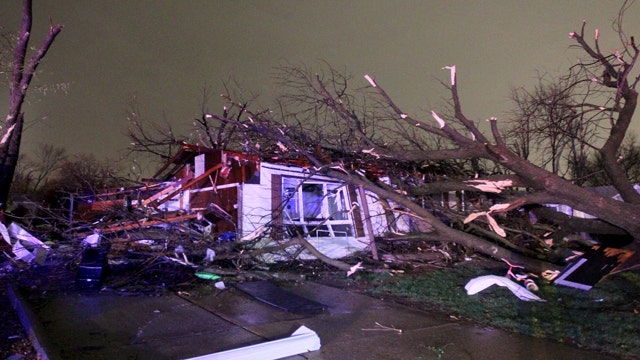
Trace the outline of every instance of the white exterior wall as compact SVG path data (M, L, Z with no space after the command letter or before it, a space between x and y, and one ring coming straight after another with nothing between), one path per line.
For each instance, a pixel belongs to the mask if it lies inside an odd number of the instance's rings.
M205 154L200 154L194 158L194 173L195 177L197 177L204 173L206 169L205 168Z
M369 215L373 230L374 236L378 236L389 232L389 230L384 208L377 195L371 192L365 190L365 194L366 196L370 214ZM393 216L397 219L394 224L396 229L400 232L406 232L410 231L410 218L406 215L395 212ZM379 180L388 184L389 184L389 178L382 178ZM358 191L358 202L361 203L360 193ZM361 213L364 220L366 215L361 209ZM394 208L394 203L390 201L389 205Z
M241 194L242 198L240 202L241 206L239 213L239 229L242 229L242 234L239 234L240 239L250 234L271 221L271 179L265 184L262 178L260 184L241 184L239 193Z
M239 186L238 194L242 199L238 199L239 213L238 226L239 238L246 237L254 233L272 220L272 176L277 175L317 181L336 182L336 180L325 176L317 176L309 177L309 172L305 168L262 162L260 166L260 184L249 183L223 186ZM362 206L358 206L354 211L359 211L363 221L371 221L374 236L378 236L388 231L384 208L375 194L365 190L370 214L365 214ZM204 188L180 192L162 204L159 208L163 211L191 210L188 206L191 192L210 191L214 188ZM409 218L405 215L395 214L397 219L394 228L402 232L408 231L410 227ZM365 236L360 238L350 237L344 240L348 242L356 240L366 247L369 237L367 226L363 225ZM360 205L363 201L358 190L356 199L350 199L351 203L356 202ZM202 165L196 166L196 170L201 170Z
M272 202L271 187L272 175L277 175L304 178L309 176L307 169L299 167L262 162L260 165L260 184L242 184L242 219L238 219L243 223L241 227L242 231L241 237L247 236L256 230L261 226L270 222L272 213ZM322 180L330 182L336 181L326 177L314 176L313 180Z
M271 187L272 175L288 176L293 177L304 178L309 176L308 170L300 167L282 165L270 163L261 163L260 168L260 184L242 184L242 194L243 198L241 202L242 225L240 227L242 231L241 237L247 236L255 231L263 225L271 221ZM384 208L377 199L376 195L368 191L365 191L370 214L364 214L362 207L358 206L356 211L360 211L361 217L365 222L369 218L372 224L374 236L378 236L388 231ZM400 231L409 231L409 220L407 216L400 216L396 214L399 218L396 224L396 228ZM336 180L328 177L318 175L308 178L311 180L331 182L336 182ZM357 190L357 199L349 199L353 202L362 203L360 194ZM360 240L364 240L368 239L368 235L366 226L364 226L364 230L367 236L360 238Z
M378 236L390 232L385 214L385 209L379 201L377 195L368 191L365 191L368 203L370 215L374 236ZM409 232L411 228L410 219L408 215L398 212L394 213L395 220L393 228L399 232L404 233ZM390 201L390 206L394 208L394 203ZM358 201L361 201L360 197L358 195ZM364 213L363 213L363 220L365 215Z

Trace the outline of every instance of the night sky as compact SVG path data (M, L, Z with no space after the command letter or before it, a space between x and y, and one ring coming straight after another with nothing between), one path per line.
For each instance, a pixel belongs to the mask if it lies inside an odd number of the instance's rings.
M149 120L167 121L187 134L194 117L199 115L203 88L207 86L216 94L223 92L222 83L234 78L245 88L257 93L266 105L274 92L270 77L275 66L287 64L304 64L315 68L323 60L340 69L347 69L354 77L353 88L365 86L364 74L371 74L407 113L417 116L426 115L431 108L441 106L446 93L438 81L448 81L449 73L441 67L456 64L463 105L468 116L479 121L492 116L503 117L510 106L508 99L511 87L535 85L537 73L559 74L584 54L570 47L569 31L578 31L585 18L589 35L599 27L603 52L612 51L621 46L611 25L617 16L621 1L582 0L492 1L302 1L124 0L120 1L78 0L35 0L32 46L37 46L48 29L50 19L65 26L44 61L30 91L26 115L28 126L23 137L23 153L30 153L40 142L66 147L69 153L92 153L99 157L118 158L129 140L124 136L127 127L126 112L132 99L136 97L143 117ZM5 0L0 11L0 23L5 31L17 30L20 17L21 0ZM640 3L627 12L625 25L629 35L640 35ZM207 105L212 113L221 108L221 101L216 97ZM7 95L4 89L0 110L6 113Z

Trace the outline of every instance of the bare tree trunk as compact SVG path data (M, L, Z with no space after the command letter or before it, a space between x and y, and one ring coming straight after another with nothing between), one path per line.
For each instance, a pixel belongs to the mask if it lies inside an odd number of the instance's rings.
M39 64L46 54L56 37L62 29L61 25L51 25L49 32L36 52L27 62L26 57L31 33L32 19L32 0L23 0L22 15L22 21L18 36L18 41L14 51L9 100L9 111L4 126L1 130L2 136L0 142L0 211L4 211L6 207L8 196L18 159L24 120L24 115L22 111L22 106L25 100L28 87Z
M5 210L11 185L17 164L19 153L19 148L21 140L21 132L23 124L23 114L19 113L12 131L4 134L9 137L6 141L0 144L0 212Z

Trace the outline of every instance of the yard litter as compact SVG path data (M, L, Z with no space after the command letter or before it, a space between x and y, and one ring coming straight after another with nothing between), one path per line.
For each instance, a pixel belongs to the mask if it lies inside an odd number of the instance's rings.
M471 279L465 286L468 295L474 295L494 285L506 287L515 295L520 299L526 301L545 301L530 291L504 276L492 275L485 275Z
M35 259L37 263L43 263L50 248L50 247L25 230L15 223L11 223L8 228L4 224L0 223L0 233L4 239L12 248L13 254L19 259L28 263L32 263Z

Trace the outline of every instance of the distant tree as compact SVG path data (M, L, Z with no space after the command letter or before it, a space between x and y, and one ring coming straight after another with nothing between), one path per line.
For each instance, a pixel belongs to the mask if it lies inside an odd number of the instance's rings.
M11 194L20 194L36 198L40 198L40 193L49 180L57 175L56 172L60 169L67 157L65 149L48 144L41 144L33 156L21 155L16 168L11 190Z
M48 51L55 39L62 29L61 25L52 24L41 45L28 60L27 55L31 35L32 17L32 0L23 0L22 7L22 20L15 47L13 51L12 70L9 87L9 100L8 113L0 132L0 212L6 209L9 192L19 157L22 131L24 124L24 115L22 108L32 79L38 66Z
M584 83L575 73L556 79L540 76L538 85L531 91L521 87L512 91L512 99L516 106L511 119L507 120L508 125L504 132L504 138L517 155L564 177L570 171L574 171L573 179L580 179L580 166L590 151L594 148L593 144L598 142L598 124L609 117L605 111L593 111L592 107L584 102L584 95L593 91L584 87Z
M226 149L245 150L248 143L246 138L250 134L225 121L221 122L210 116L208 104L211 99L211 93L210 88L204 87L202 93L200 116L192 120L193 130L190 134L183 135L176 133L170 123L156 121L144 117L136 98L131 101L127 114L127 119L129 123L127 134L129 141L128 156L138 162L137 158L142 158L147 162L164 162L172 156L180 143L186 142L214 149ZM240 121L242 116L246 115L242 109L246 109L256 97L251 94L250 99L244 99L242 104L235 104L233 109L224 107L222 111L223 116L228 117L237 116L236 120ZM229 101L232 95L245 96L242 92L233 90L238 83L233 83L233 88L228 84L223 85L228 94L222 96ZM232 113L236 108L240 111Z
M128 148L128 156L133 158L138 163L138 157L143 157L146 161L150 160L163 162L170 158L175 150L180 140L173 129L170 123L166 122L162 124L158 122L147 119L143 116L140 105L135 97L131 101L127 110L127 118L129 125L126 133L130 142Z
M64 149L48 145L41 145L33 158L22 155L17 167L11 192L11 206L6 215L13 220L19 220L26 226L34 228L46 223L46 229L56 232L64 231L70 224L69 210L78 197L83 200L86 196L90 197L98 193L118 191L121 187L134 185L125 172L122 162L109 159L99 160L92 154L81 153L72 155L67 155Z
M8 32L2 27L0 27L0 79L3 79L0 83L9 82L12 66L12 51L15 47L15 38L12 33Z
M624 170L627 178L634 184L640 184L640 146L635 135L630 135L621 146L618 155L617 161ZM613 183L605 171L604 158L600 153L595 153L582 164L583 180L584 184L590 186L609 186Z
M67 156L63 162L59 164L59 170L54 178L50 179L47 185L47 189L69 193L91 193L123 186L127 184L128 180L122 177L123 170L118 162L109 159L99 160L92 154L80 153L72 156Z

